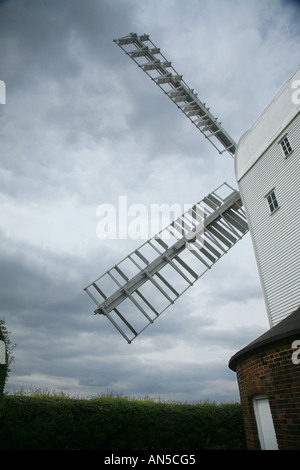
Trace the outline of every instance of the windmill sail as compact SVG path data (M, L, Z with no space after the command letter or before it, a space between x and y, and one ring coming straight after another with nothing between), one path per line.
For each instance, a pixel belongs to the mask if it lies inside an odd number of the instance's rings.
M154 44L146 34L138 36L136 33L132 33L127 36L113 40L163 91L177 106L220 153L227 151L233 156L236 149L236 143L222 126L218 119L214 117L204 103L199 100L196 93L186 84L181 75L178 74L171 64Z
M152 323L211 267L240 239L248 232L248 225L239 192L224 183L201 201L193 206L159 233L147 241L141 246L85 288L86 292L96 304L95 314L101 314L107 317L129 344L148 326Z

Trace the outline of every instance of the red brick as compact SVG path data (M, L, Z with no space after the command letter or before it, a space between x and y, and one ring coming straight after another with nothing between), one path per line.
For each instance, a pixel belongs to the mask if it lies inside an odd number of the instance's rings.
M262 394L267 395L269 400L271 410L278 444L280 450L300 450L300 365L294 365L291 359L293 351L291 347L292 341L297 338L287 339L283 342L265 346L264 351L252 351L237 364L236 370L244 419L244 423L247 440L247 446L249 450L255 450L260 449L258 434L254 413L252 399L255 395Z

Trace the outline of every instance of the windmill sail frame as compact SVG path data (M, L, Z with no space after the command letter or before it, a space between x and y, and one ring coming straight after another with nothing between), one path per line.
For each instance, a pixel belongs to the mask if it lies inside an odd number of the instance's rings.
M224 183L216 189L165 228L83 289L97 306L93 313L105 315L129 344L151 324L248 232L247 220L239 191ZM233 158L236 150L236 143L212 114L206 104L199 100L196 93L187 84L146 34L138 36L135 32L114 41L163 91L221 154L227 151Z
M227 252L239 240L248 232L248 225L239 192L226 183L224 183L198 203L193 206L159 233L147 241L129 255L90 284L84 289L97 306L93 313L105 315L129 344L147 327L152 323Z
M205 103L201 102L194 90L190 88L184 80L182 75L177 72L155 44L150 40L149 35L145 34L139 36L135 33L130 33L129 35L118 39L113 40L163 91L176 105L215 148L221 154L227 151L233 156L236 149L236 143L232 137L228 134L216 117L211 114L209 109Z

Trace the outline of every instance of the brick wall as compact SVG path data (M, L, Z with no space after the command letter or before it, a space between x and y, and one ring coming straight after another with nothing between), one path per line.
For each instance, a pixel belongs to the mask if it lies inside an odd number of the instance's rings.
M247 445L249 450L259 450L260 446L252 401L254 396L262 393L268 397L273 419L279 450L300 450L300 364L293 363L292 358L293 351L292 344L295 339L300 339L299 334L298 337L292 337L250 352L239 360L236 367L237 376L244 419L244 423L247 440Z

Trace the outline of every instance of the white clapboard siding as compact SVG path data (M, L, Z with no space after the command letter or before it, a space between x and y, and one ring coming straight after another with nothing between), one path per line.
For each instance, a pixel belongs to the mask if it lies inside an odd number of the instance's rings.
M299 306L300 302L299 282L300 278L300 188L300 116L299 111L282 131L277 135L271 144L241 178L239 182L239 188L246 212L265 300L265 301L271 327L288 315ZM274 188L279 207L274 213L270 213L266 195ZM286 134L293 150L289 157L284 155L280 142Z

